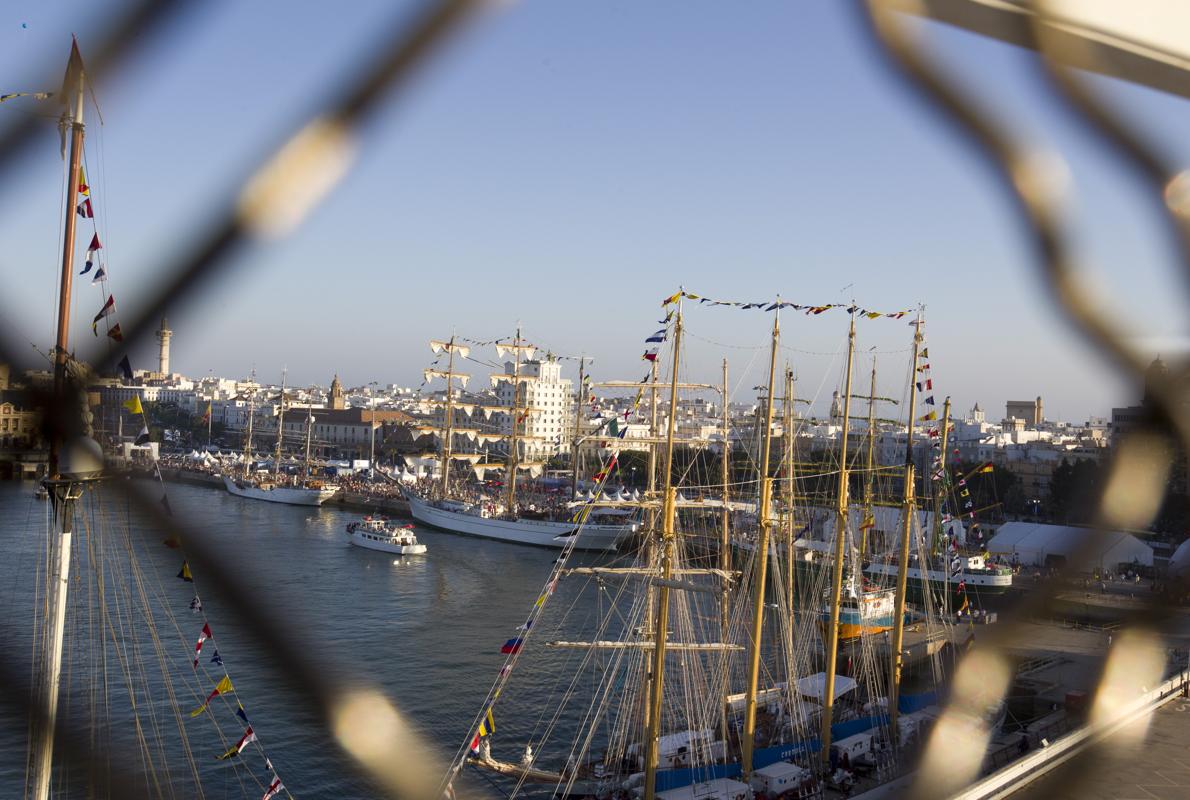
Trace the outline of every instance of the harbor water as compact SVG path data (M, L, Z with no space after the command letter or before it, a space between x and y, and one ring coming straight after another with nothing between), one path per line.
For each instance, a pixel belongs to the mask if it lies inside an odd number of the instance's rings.
M169 483L168 496L174 515L201 529L272 614L300 633L302 650L334 679L382 688L447 760L459 748L503 660L499 646L514 633L547 579L558 552L416 529L429 555L404 558L349 546L344 526L360 514L331 508L302 508L241 499L213 489ZM294 797L370 798L376 795L334 743L317 706L287 680L287 666L258 643L224 599L211 590L201 597L229 677L270 759ZM188 710L202 701L189 663L202 622L188 609L194 587L203 592L203 574L196 572L194 586L176 578L182 562L180 551L163 546L160 532L149 531L112 486L98 488L99 506L87 505L89 515L107 519L105 536L127 523L163 647L170 655L181 720L201 774L205 798L260 797L256 781L267 776L260 756L247 750L235 766L216 760L221 748L206 719L189 717ZM48 503L34 498L34 483L0 483L0 530L5 556L0 562L0 610L5 653L19 670L29 670L35 600L41 588ZM88 538L97 531L80 531L75 538L75 560L64 672L64 715L74 726L86 725L86 697L105 681L93 665L106 662L109 683L124 682L116 653L98 660L93 648L117 648L100 615L86 608L96 600L86 581ZM143 763L128 731L119 730L131 720L114 688L109 700L112 731L105 732L114 765L156 775L161 782L189 786L163 796L193 797L190 767L177 757L166 764ZM0 797L22 797L27 735L23 723L8 712L0 729ZM210 706L232 743L243 728L230 704ZM180 736L171 713L161 709L156 736ZM161 670L144 669L147 696L161 690ZM136 616L126 609L119 628L145 641L146 631L132 631ZM109 577L108 607L120 608L117 579ZM79 781L62 796L88 796Z

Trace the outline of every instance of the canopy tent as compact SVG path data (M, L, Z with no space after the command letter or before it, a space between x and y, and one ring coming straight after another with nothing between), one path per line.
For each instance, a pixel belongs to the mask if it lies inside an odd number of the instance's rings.
M1078 560L1077 566L1084 568L1114 569L1121 563L1136 563L1146 566L1153 566L1153 552L1150 546L1133 535L1122 531L1101 531L1091 528L1012 521L1002 525L987 546L988 553L1018 560L1025 565L1042 566L1058 561L1065 562Z
M796 683L798 694L822 702L825 691L825 672L820 672L798 679ZM836 674L835 679L833 695L836 700L844 694L855 689L857 685L856 679Z

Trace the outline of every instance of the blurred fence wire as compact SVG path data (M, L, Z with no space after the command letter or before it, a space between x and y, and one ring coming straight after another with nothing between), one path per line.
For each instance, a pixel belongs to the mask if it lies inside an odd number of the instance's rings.
M294 229L349 169L356 158L355 135L359 125L385 101L400 100L400 91L475 13L488 4L477 0L445 0L426 4L382 34L366 68L342 79L329 104L295 130L279 131L278 145L243 182L233 207L209 209L206 230L200 241L162 271L164 279L124 326L125 342L97 364L108 371L127 351L152 334L152 323L185 303L251 246ZM890 68L944 114L992 167L998 188L1019 213L1022 233L1032 243L1036 266L1057 308L1134 386L1142 384L1146 365L1111 313L1089 290L1062 224L1064 189L1052 154L1022 145L1001 117L980 106L976 91L958 84L924 53L923 30L901 11L905 0L858 0L872 48L885 55ZM236 553L216 552L195 525L166 514L156 500L121 485L133 503L155 523L154 540L164 530L184 541L189 557L254 637L275 654L298 690L316 702L331 737L384 797L436 798L446 767L439 749L422 740L397 706L374 687L346 686L326 677L343 671L326 669L326 652L306 646L293 613L284 618L271 613L235 566ZM912 792L917 797L947 797L972 782L986 769L987 729L966 737L943 738L979 716L988 691L1005 696L1014 673L1008 649L1026 622L1045 613L1060 585L1056 580L989 632L960 664L947 710L923 755ZM1179 363L1155 389L1157 409L1140 432L1118 445L1109 477L1097 501L1099 530L1145 527L1156 514L1175 453L1190 450L1190 410L1181 392L1187 365ZM1079 45L1075 38L1054 36L1042 2L1028 18L1039 60L1038 77L1147 182L1154 200L1164 210L1181 249L1183 279L1190 278L1190 225L1184 209L1165 202L1178 176L1140 132L1130 129L1067 64L1078 60L1065 50ZM89 77L101 80L174 15L196 4L182 0L132 3L89 59ZM48 440L69 441L87 428L79 414L88 376L73 375L68 398L38 393ZM0 678L9 689L0 694L6 725L23 725L44 715L29 691L20 653L0 653ZM33 117L0 129L0 177L11 170L42 124ZM79 763L106 759L85 736L59 727L55 749L62 759ZM1166 609L1155 595L1127 627L1142 639L1119 636L1120 642L1149 642ZM1095 703L1119 689L1109 684L1118 646L1110 652ZM120 797L139 797L132 775L111 777ZM19 341L0 339L0 360L18 364ZM1079 780L1095 781L1094 764L1087 763ZM1066 569L1079 569L1077 556Z

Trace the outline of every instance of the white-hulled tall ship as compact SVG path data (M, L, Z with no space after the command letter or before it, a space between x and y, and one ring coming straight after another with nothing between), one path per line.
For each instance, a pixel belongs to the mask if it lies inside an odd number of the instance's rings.
M524 471L535 477L543 473L544 464L525 457L543 447L530 448L528 444L545 440L534 432L532 416L559 409L532 407L530 386L541 379L542 371L560 369L553 359L533 361L536 347L523 341L519 331L511 343L496 343L497 357L512 356L504 372L491 374L491 384L504 404L496 405L456 401L456 382L463 387L471 376L455 371L455 358L468 358L471 348L452 337L449 341L431 340L432 352L447 356L447 370L426 369L425 379L443 378L446 382L442 424L421 426L417 432L435 436L440 444L440 478L423 492L407 490L411 514L417 521L443 530L466 535L555 548L566 547L576 535L575 547L584 550L614 550L622 539L636 531L636 524L621 518L611 522L591 521L579 524L575 511L567 504L552 503L543 508L517 502L517 474ZM479 481L490 470L498 469L504 471L504 491L497 495L474 485L458 492L451 482L451 466L456 462L466 462ZM484 430L454 424L458 413L468 416L479 414L489 420L494 412L508 421L503 430ZM482 447L498 442L504 444L504 461L493 461L483 452L462 453L454 450L459 437ZM550 400L560 408L570 400L560 397Z
M252 468L253 460L252 453L255 410L254 394L249 395L248 419L242 473L238 476L222 475L226 490L233 495L262 501L303 506L320 506L338 492L338 486L311 479L309 475L310 447L310 438L312 434L312 416L307 422L306 457L302 477L296 478L282 474L280 470L286 396L285 381L283 377L277 425L277 440L271 475L264 476L253 473Z

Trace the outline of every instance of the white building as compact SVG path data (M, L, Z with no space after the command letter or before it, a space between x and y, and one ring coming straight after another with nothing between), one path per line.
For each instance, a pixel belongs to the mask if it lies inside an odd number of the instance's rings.
M517 381L507 380L498 380L496 394L500 406L514 407L514 391L518 392L516 405L529 411L520 431L525 437L522 453L526 459L544 459L569 450L572 427L572 380L561 377L561 364L550 355L543 359L521 361L518 373L520 377ZM511 433L511 414L504 414L500 422L502 432ZM513 362L506 362L504 375L513 375L515 368Z

